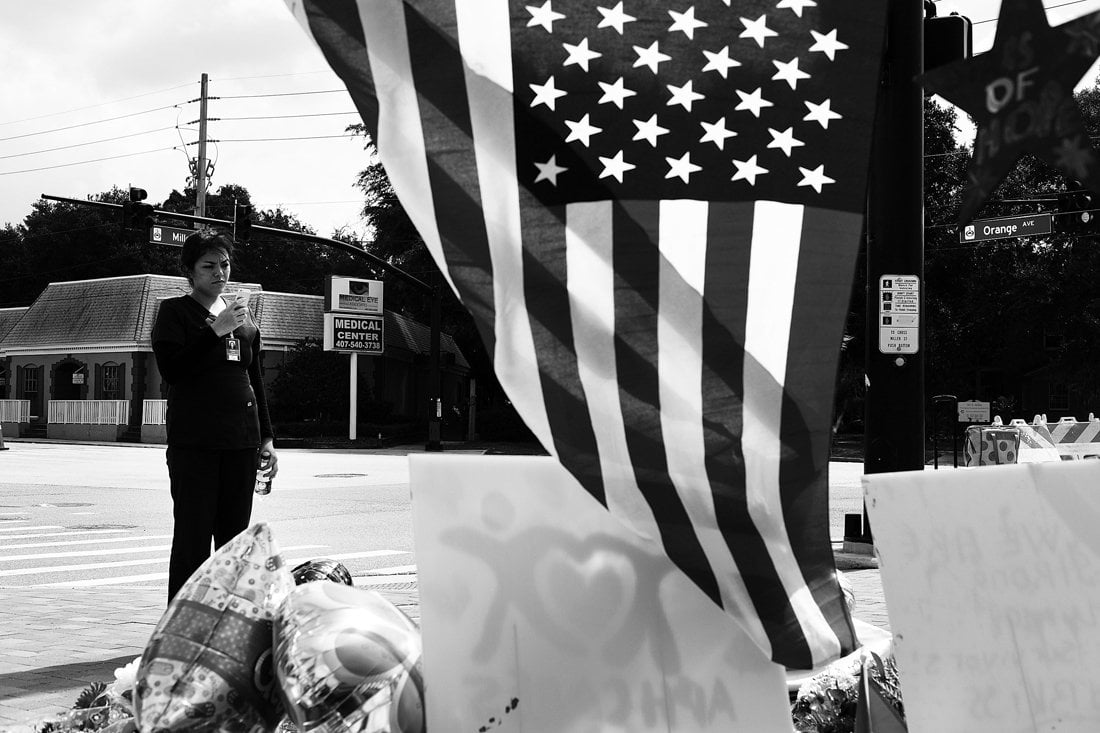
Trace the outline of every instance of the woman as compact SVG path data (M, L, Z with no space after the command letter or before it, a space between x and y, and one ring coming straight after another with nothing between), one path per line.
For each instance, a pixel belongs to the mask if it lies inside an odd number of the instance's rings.
M278 471L267 401L259 367L260 335L243 301L224 302L222 295L230 279L233 243L226 235L214 233L197 233L187 237L181 251L181 267L192 288L190 294L162 301L152 335L152 343L159 371L169 387L167 417L167 459L173 503L174 528L168 580L169 601L211 553L211 540L216 550L249 526L259 456L264 453L271 477Z

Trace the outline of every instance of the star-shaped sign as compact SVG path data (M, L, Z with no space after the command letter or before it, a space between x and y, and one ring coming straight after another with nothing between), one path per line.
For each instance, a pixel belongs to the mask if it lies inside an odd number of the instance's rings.
M1095 12L1051 29L1040 0L1002 0L994 45L988 53L939 67L921 76L922 85L970 114L978 128L958 223L969 223L1022 155L1033 154L1094 191L1100 192L1099 157L1091 144L1078 145L1075 140L1087 140L1079 107L1073 97L1074 86L1097 59L1097 45L1077 42L1082 37L1100 38L1100 12Z

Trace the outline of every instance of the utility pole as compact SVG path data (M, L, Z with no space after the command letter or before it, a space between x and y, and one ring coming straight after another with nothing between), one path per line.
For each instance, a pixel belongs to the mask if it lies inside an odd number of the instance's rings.
M925 414L924 355L926 316L924 307L923 94L917 78L923 71L923 0L889 0L886 53L873 141L868 200L866 322L866 352L865 473L923 470ZM873 541L865 511L861 539Z
M196 202L195 211L196 215L202 217L206 215L205 206L206 186L207 182L206 175L207 110L208 92L208 73L202 73L200 84L200 109L199 126L198 157L196 167Z

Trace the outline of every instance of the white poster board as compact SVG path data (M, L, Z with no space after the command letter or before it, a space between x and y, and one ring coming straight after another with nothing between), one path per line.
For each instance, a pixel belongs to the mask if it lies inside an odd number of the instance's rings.
M435 456L410 456L410 473L423 640L428 730L557 733L604 731L640 732L791 733L791 723L784 669L768 660L730 619L663 557L626 530L550 457Z
M871 475L864 477L866 504L879 556L883 587L888 607L910 733L1094 732L1100 729L1100 461L1079 461Z

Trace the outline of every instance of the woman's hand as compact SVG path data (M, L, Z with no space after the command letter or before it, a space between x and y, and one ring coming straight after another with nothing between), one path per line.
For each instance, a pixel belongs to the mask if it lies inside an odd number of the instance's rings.
M245 324L247 317L247 308L239 302L235 301L220 312L210 326L219 337L225 336L230 333L236 328Z
M266 452L268 456L267 461L267 469L265 473L271 480L278 474L278 457L273 445L273 440L265 440L260 448L261 462L264 460L263 456Z

